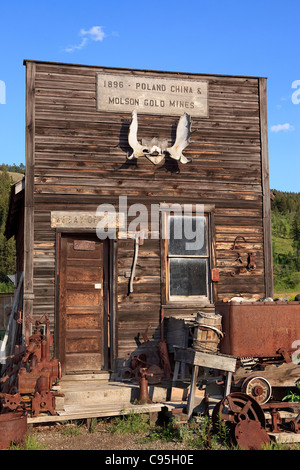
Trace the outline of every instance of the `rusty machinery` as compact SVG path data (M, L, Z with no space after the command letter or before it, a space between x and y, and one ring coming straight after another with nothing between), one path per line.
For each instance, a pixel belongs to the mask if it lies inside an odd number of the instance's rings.
M50 359L50 350L53 344L53 338L50 332L48 315L46 315L35 321L30 317L26 317L25 341L25 345L15 345L15 354L7 358L6 365L0 379L1 389L0 398L1 408L0 413L23 410L29 411L33 416L37 416L41 412L48 412L52 415L56 415L55 408L55 397L61 395L51 390L53 386L61 377L61 366L59 361L54 358ZM30 324L34 324L34 331L30 336L29 332Z
M269 432L279 433L289 431L295 433L300 433L300 402L287 403L271 401L261 405L250 395L240 392L232 392L213 407L212 418L213 428L217 431L221 423L225 423L229 430L231 441L234 444L245 450L260 450L262 446L270 441ZM298 412L297 416L293 418L292 413ZM282 416L283 411L290 412Z
M262 444L269 442L270 439L265 429L266 421L264 413L262 409L255 399L243 393L236 392L228 395L215 406L213 410L212 417L213 426L216 431L221 421L225 422L230 431L230 436L233 443L239 445L241 448L249 450L259 450Z
M151 326L149 324L145 331L141 333L143 340L142 344L140 340L140 333L134 338L138 347L142 346L144 351L144 352L137 355L132 355L127 366L122 369L122 378L126 380L137 381L140 385L140 391L139 402L152 403L152 402L148 394L148 383L152 385L159 383L163 380L170 380L172 373L167 344L164 335L164 309L161 307L160 336L160 340L158 343L149 340L148 331Z
M215 427L219 419L226 423L230 429L233 442L243 448L258 448L268 441L266 431L277 433L288 431L295 433L300 433L300 402L288 402L282 400L288 389L298 386L300 382L300 363L292 359L296 351L292 347L294 341L300 339L300 302L274 302L264 301L260 302L241 303L231 302L216 304L216 312L222 315L222 329L224 336L220 344L220 353L237 356L237 369L232 378L231 393L218 403L214 408L212 418ZM226 384L221 379L218 384Z
M282 398L282 389L288 387L296 387L300 379L300 365L298 360L292 360L295 353L295 345L300 339L300 302L289 302L264 301L260 302L225 302L216 304L216 312L222 316L222 330L224 335L220 343L220 353L232 355L237 358L237 369L233 376L232 385L233 391L240 391L254 397L260 405L264 405L271 399L277 400Z
M170 380L172 373L167 345L167 343L164 337L164 329L163 325L164 317L164 312L162 308L161 311L160 340L158 343L149 340L148 331L151 326L149 324L145 331L141 333L143 340L142 344L140 340L140 335L139 333L135 339L138 347L142 346L144 352L137 355L131 355L128 366L122 370L122 378L129 380L131 379L140 381L141 375L140 369L142 368L147 371L148 382L152 384L161 382L163 380Z

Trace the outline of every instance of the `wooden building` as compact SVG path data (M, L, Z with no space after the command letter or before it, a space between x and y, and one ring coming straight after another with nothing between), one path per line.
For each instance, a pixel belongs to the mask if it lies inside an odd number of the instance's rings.
M160 339L162 320L172 317L190 320L200 311L213 311L215 302L238 296L256 299L273 296L267 127L266 79L259 77L230 76L124 69L33 61L26 60L27 101L26 106L26 174L24 188L12 197L7 233L18 239L19 271L24 270L23 314L39 317L48 313L55 339L54 354L61 360L64 373L119 369L135 350L145 330L149 338ZM185 244L176 242L172 228L176 220L185 221L184 207L191 207L193 224L200 220L202 239L200 250L188 250ZM176 160L170 153L182 115L191 123L191 136L182 153L184 158ZM137 141L144 146L137 158L128 158L133 152L128 136L138 122ZM99 209L108 206L106 238L101 235ZM125 228L131 223L137 227L138 238ZM164 227L171 227L170 238L163 237ZM202 215L197 215L199 207L203 209ZM141 207L146 209L138 219Z

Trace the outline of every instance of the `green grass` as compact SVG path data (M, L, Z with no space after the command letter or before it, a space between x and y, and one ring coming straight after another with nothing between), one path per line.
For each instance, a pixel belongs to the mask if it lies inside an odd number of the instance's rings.
M272 239L274 244L276 253L286 255L293 251L293 242L292 238L286 238L278 236L273 235Z
M20 173L12 172L9 171L8 173L9 175L12 179L14 183L22 179L25 175Z
M173 418L169 423L162 426L155 425L150 423L148 414L131 413L130 414L110 419L107 426L106 431L116 434L145 434L137 442L142 443L153 442L157 441L179 443L187 450L240 450L238 446L235 446L231 443L229 431L225 422L221 421L213 426L211 418L202 416L188 423L181 423ZM37 442L37 437L33 434L29 434L25 436L24 443L16 445L12 444L8 450L47 450L47 446ZM61 431L62 435L71 437L81 435L83 428L83 422L67 424ZM289 445L285 443L276 443L272 441L263 446L262 450L300 450L299 444L295 444ZM96 425L91 432L97 433ZM104 432L102 427L100 432Z
M273 442L271 441L263 446L261 450L268 451L291 450L289 446L287 444L278 442ZM299 448L298 448L294 450L299 450Z
M186 435L185 428L178 423L174 420L164 426L158 426L154 427L146 438L146 440L151 442L159 440L165 442L183 442Z
M127 415L123 415L119 417L114 418L113 423L111 430L112 433L117 434L133 433L134 434L147 431L150 429L150 424L149 424L147 415L142 414L136 414L132 412Z
M31 450L29 451L38 450L46 450L46 447L43 445L38 443L36 439L35 435L33 435L29 434L25 436L24 443L20 444L11 444L11 445L8 450Z
M73 424L71 423L65 427L61 430L61 434L65 436L71 437L80 435L82 432L82 424L78 425L79 424Z
M299 253L297 253L297 242L295 238L294 225L294 221L296 216L296 212L290 213L280 213L276 211L272 213L272 240L273 262L274 294L275 297L286 298L293 301L296 294L300 293L300 278Z

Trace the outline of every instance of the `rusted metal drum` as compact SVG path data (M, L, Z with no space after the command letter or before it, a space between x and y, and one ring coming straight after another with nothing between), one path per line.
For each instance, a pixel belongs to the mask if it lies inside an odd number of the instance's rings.
M273 357L280 356L279 349L289 351L293 350L293 343L300 340L300 302L277 302L239 302L217 303L215 307L217 313L222 316L222 329L224 336L220 343L220 352L238 357Z
M196 322L196 327L194 333L193 348L200 351L214 353L218 351L220 340L222 336L222 319L221 315L209 314L201 312L198 312Z
M11 412L0 414L0 450L8 449L12 443L19 444L23 442L27 431L27 413L22 412Z

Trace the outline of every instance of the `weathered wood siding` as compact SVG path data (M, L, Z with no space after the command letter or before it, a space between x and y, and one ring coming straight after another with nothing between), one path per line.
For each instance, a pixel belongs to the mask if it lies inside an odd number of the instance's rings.
M193 161L186 165L179 165L179 172L173 172L174 165L154 165L145 158L140 158L136 164L126 160L128 126L131 116L124 113L100 112L96 110L96 75L102 68L36 62L34 81L34 152L33 156L34 236L33 273L34 297L33 308L36 315L48 313L54 322L55 295L56 235L50 224L50 210L81 210L94 211L102 202L117 203L119 195L128 195L128 204L136 202L145 203L149 207L151 203L169 202L215 204L216 265L220 270L220 281L217 286L217 300L239 294L258 297L266 295L265 276L264 253L263 198L262 161L259 78L205 75L209 92L209 118L192 118L192 135L190 144L183 153ZM134 249L133 240L119 240L117 244L117 325L118 357L124 357L135 345L134 337L150 325L149 335L157 332L161 303L160 266L160 240L146 240L140 251L133 293L128 296L128 279L123 274L130 270ZM160 137L171 141L178 121L178 117L149 115L139 115L138 138ZM242 243L242 252L256 252L256 271L233 277L230 272L237 266L235 253L231 250L236 235L243 235L248 243ZM147 75L187 78L193 79L194 75L147 71ZM196 311L194 307L178 310L173 307L169 312L173 314L185 312L187 316ZM143 71L120 70L122 74L145 75Z

